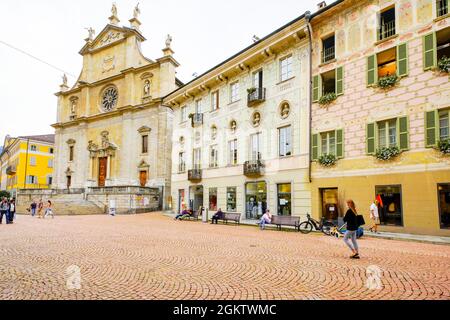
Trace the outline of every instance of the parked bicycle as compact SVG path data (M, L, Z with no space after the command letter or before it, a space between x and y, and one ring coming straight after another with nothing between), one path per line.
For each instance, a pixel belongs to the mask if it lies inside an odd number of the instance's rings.
M323 232L324 234L329 236L331 234L331 230L336 227L332 222L328 221L324 218L319 222L311 217L308 213L307 216L308 221L306 221L300 224L299 228L300 232L304 234L308 234L310 233L314 230Z

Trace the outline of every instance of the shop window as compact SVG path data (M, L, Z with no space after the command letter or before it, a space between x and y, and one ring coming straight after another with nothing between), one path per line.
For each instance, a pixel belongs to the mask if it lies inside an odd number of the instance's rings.
M288 184L278 184L277 188L278 196L278 215L285 216L291 216L292 214L292 186L289 182Z
M267 184L264 182L254 182L246 184L246 218L253 220L260 219L268 207L267 204Z
M444 229L450 229L450 184L439 184L438 187L439 206L440 220L441 228Z
M228 187L227 190L227 212L236 212L237 210L237 188L235 187Z
M209 191L209 210L212 211L217 211L217 188L210 188Z
M393 185L391 186L377 186L375 189L376 197L379 201L380 221L382 225L391 226L403 226L402 187Z

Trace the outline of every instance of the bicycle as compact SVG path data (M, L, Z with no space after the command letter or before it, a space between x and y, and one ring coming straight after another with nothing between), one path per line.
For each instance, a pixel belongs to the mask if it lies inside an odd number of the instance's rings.
M326 235L331 235L331 230L336 227L332 222L326 221L324 217L320 222L314 219L309 215L311 214L307 214L307 217L308 221L306 221L300 224L299 229L302 234L307 234L311 233L314 228L316 231L320 231L322 232Z

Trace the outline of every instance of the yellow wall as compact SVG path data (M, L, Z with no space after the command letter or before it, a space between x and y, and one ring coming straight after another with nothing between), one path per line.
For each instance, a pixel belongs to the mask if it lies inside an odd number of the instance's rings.
M8 176L8 180L9 182L6 189L9 191L25 188L33 189L35 188L44 189L48 189L47 180L47 176L53 175L53 167L48 166L49 159L54 159L54 154L50 154L50 149L55 147L45 144L31 141L29 142L28 161L27 160L27 141L23 139L20 143L20 148L15 150L17 151L11 155L9 162L11 164L17 164L15 176ZM25 184L26 180L26 176L32 176L37 176L37 184ZM32 157L36 158L36 166L31 165L31 159ZM33 145L37 146L37 152L31 151L31 146ZM5 156L4 161L8 159Z
M450 171L446 170L442 171L436 171L409 173L389 173L377 175L341 177L329 178L319 178L313 179L312 188L312 205L314 216L321 219L322 213L322 204L320 189L327 188L338 188L340 212L344 213L346 209L345 204L346 200L351 199L355 201L359 213L364 215L368 225L370 224L369 215L369 208L376 196L375 191L375 186L397 185L401 185L402 191L403 223L404 227L381 227L380 231L433 235L450 236L450 230L445 230L440 228L440 221L438 199L438 184L450 183Z

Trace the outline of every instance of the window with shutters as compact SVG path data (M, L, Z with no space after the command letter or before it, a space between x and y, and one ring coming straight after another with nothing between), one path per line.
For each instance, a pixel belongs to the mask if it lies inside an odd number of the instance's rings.
M450 117L450 110L441 110L443 111L439 111L439 137L440 141L449 139L450 137L449 129L450 125L449 121Z
M344 132L342 129L338 129L338 130L313 134L312 139L312 160L318 160L321 156L330 155L334 155L338 159L344 158Z
M392 120L380 122L377 124L378 130L378 148L382 148L393 147L397 146L397 123L396 118Z
M378 77L380 78L386 76L393 75L397 73L397 55L396 48L392 48L390 49L377 54L377 59Z
M448 0L436 0L436 3L437 17L439 17L447 15L449 13L448 6Z
M396 35L396 21L395 6L393 6L386 9L379 14L378 40L380 41Z
M438 62L444 57L450 57L450 27L441 30L435 33L428 34L423 37L423 56L424 70L428 70L436 68L438 66Z
M313 77L313 101L318 102L321 98L323 96L327 94L334 93L338 96L344 94L344 71L343 67L338 67L337 69L331 70L327 72Z
M409 127L408 116L381 121L374 123L368 123L366 131L366 142L367 154L375 154L379 150L383 148L398 147L401 151L405 151L409 149Z

